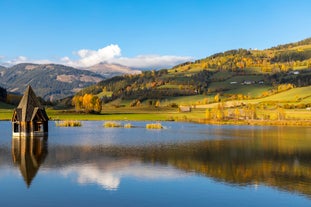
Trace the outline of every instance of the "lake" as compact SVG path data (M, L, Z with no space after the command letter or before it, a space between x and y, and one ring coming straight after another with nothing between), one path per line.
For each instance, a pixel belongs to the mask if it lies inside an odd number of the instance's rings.
M124 206L245 206L311 206L311 127L215 126L189 123L161 122L165 129L159 130L149 130L145 128L146 122L130 122L136 128L103 128L103 122L98 121L82 122L83 126L76 128L66 128L56 127L54 122L49 122L49 138L22 139L18 138L11 139L11 122L1 121L0 126L0 206L7 206Z

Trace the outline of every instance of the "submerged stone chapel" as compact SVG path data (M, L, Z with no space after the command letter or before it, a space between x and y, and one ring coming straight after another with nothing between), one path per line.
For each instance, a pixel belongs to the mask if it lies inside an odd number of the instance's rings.
M13 137L33 137L46 136L48 133L48 117L45 110L41 105L32 89L30 85L29 85L26 90L17 108L14 110L12 120L12 133Z

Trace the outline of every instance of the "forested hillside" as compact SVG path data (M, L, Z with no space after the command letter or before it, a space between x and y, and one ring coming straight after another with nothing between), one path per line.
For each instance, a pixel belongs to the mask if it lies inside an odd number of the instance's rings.
M0 88L0 101L5 102L6 101L7 93L6 89L1 87Z
M145 71L139 75L134 75L120 76L105 80L93 86L87 88L78 93L77 95L81 95L86 93L97 94L103 92L104 99L111 100L116 98L131 99L137 99L141 101L148 99L161 99L166 97L175 96L192 95L207 92L210 78L214 72L209 71L205 70L199 72L195 74L190 74L186 76L182 74L178 75L173 75L165 69L157 71ZM105 93L109 94L109 93L113 94L109 97L105 96Z
M254 49L246 50L247 49L230 50L222 53L218 53L203 59L198 60L194 62L190 62L179 65L172 68L178 71L184 71L196 69L214 69L232 71L244 72L245 69L251 69L256 70L259 72L286 72L290 70L302 69L311 68L311 38L295 43L277 46L263 51Z
M120 76L102 81L79 92L76 96L82 96L85 94L99 95L105 103L116 99L133 100L132 105L139 104L146 100L161 100L170 97L195 95L198 94L215 94L217 93L226 94L234 98L237 94L250 98L267 96L267 94L271 94L278 90L278 85L283 85L280 87L299 87L311 85L311 38L299 42L283 45L264 50L248 50L244 49L230 50L222 53L218 53L194 62L187 62L176 66L170 69L164 69L156 71L145 71L141 74Z

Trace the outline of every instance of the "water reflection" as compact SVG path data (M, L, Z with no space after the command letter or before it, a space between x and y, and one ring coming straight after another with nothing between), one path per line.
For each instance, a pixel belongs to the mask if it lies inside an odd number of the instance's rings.
M133 141L127 137L129 130L125 129L114 129L115 137L109 138L109 142L101 141L107 139L106 131L102 127L94 128L85 128L75 135L65 136L62 129L52 129L48 151L46 139L12 139L12 151L13 161L18 165L27 185L30 186L31 182L41 166L45 173L57 173L64 177L75 181L80 185L95 184L106 190L119 190L122 183L127 177L142 180L171 180L196 175L209 178L226 184L244 186L270 186L293 193L299 193L311 197L311 151L310 128L287 128L277 127L273 128L261 127L254 128L244 127L203 127L199 124L199 128L183 128L183 132L179 132L176 127L157 132L159 136L163 134L163 140L157 137L158 141L150 136L151 132L141 128L131 130L134 145L127 144ZM183 142L172 142L179 139L179 135L183 136ZM135 145L147 140L151 139L150 143ZM165 142L166 136L170 138L170 142ZM88 138L83 140L84 132ZM140 138L144 132L147 137ZM126 145L119 144L126 140ZM188 130L189 134L183 133ZM97 137L92 139L91 135ZM195 138L191 137L192 133Z
M13 137L12 140L12 155L13 163L19 167L21 174L22 175L27 186L28 187L30 187L32 181L36 175L38 171L40 166L44 161L46 157L48 152L47 147L47 138L45 137Z
M109 158L105 157L102 161L105 163L96 163L81 165L75 165L66 167L61 170L61 174L67 177L74 177L77 182L82 185L91 184L96 184L100 186L106 190L118 190L120 186L122 180L129 177L141 180L168 180L180 178L186 176L186 174L179 170L175 169L171 167L160 165L155 165L144 163L137 159Z

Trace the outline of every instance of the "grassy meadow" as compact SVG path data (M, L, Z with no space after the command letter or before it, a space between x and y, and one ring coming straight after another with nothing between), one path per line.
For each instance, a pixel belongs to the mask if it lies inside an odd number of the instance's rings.
M303 122L307 125L311 125L311 110L305 107L296 107L302 105L311 103L311 86L308 87L294 88L284 92L274 94L267 97L253 99L233 100L229 100L216 103L214 99L215 93L207 95L182 96L169 98L162 100L159 107L149 106L144 102L138 107L130 107L130 100L116 100L111 103L103 105L103 108L100 114L94 114L80 113L76 112L72 109L66 110L58 110L47 107L47 113L51 120L61 121L80 120L126 121L187 121L216 124L239 124L243 123L250 124L266 124L267 120L263 120L265 116L269 118L270 123L278 124L275 121L279 121L277 107L282 106L284 109L282 109L283 116L282 125L286 125L283 120L287 120L289 125L298 124L289 121ZM228 114L233 114L236 110L243 111L245 106L250 105L256 105L256 120L210 120L206 121L206 111L216 109L221 105ZM12 105L0 103L0 120L10 120L14 109ZM191 107L191 112L182 112L177 106L187 106ZM240 87L237 89L232 88L231 92L238 90L246 90L246 88ZM258 91L265 90L258 88L250 91ZM226 99L226 94L222 94L221 98ZM249 90L251 86L247 86ZM175 107L171 106L175 103ZM287 104L288 108L284 108Z

